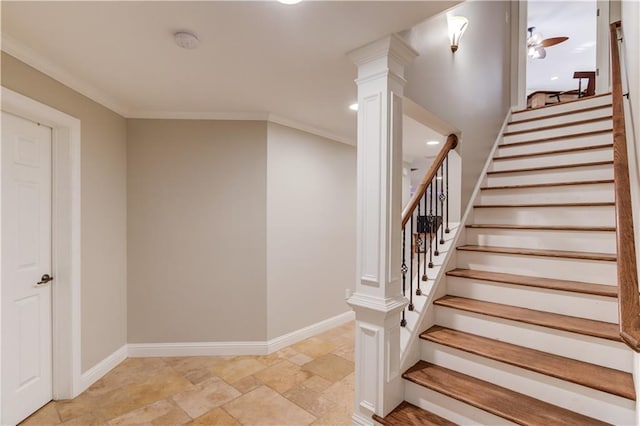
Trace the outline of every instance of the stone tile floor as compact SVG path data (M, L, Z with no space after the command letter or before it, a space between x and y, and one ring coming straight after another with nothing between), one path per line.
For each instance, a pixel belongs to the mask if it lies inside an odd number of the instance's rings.
M266 356L242 356L147 358L128 358L75 399L50 402L23 422L23 426L44 425L124 425L128 424L161 425L274 425L282 426L321 425L350 425L354 390L354 323L351 322Z

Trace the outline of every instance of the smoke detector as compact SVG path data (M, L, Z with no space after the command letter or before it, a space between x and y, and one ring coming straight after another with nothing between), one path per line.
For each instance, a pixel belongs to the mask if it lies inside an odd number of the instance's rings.
M174 34L174 38L177 45L185 49L195 49L199 44L199 39L193 34L189 32L178 32Z

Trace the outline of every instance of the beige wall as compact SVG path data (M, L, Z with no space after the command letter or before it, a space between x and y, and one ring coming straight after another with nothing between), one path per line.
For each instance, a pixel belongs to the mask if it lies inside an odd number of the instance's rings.
M510 88L510 38L511 26L505 18L510 9L509 1L478 1L464 3L451 11L455 15L461 15L469 18L469 26L460 43L459 51L452 53L448 39L446 14L433 17L416 26L405 35L420 55L408 69L405 95L428 110L463 131L458 150L462 158L462 209L464 210L509 108Z
M84 372L126 343L151 343L205 341L265 341L350 310L344 302L345 288L353 289L355 272L355 148L273 123L244 121L160 120L126 119L4 53L2 57L2 85L79 118L82 126L82 368Z
M267 204L267 269L268 339L274 338L350 310L345 301L345 288L353 289L355 284L356 220L356 151L354 147L269 122L268 129Z
M81 293L82 315L81 321L82 355L82 371L87 370L119 348L127 342L126 279L127 250L126 231L126 119L87 98L3 52L1 68L1 85L75 117L81 120L81 223L82 233L81 242L82 252Z
M247 121L148 120L132 119L128 122L128 247L129 256L128 283L128 335L130 343L238 341L263 341L266 337L266 122Z

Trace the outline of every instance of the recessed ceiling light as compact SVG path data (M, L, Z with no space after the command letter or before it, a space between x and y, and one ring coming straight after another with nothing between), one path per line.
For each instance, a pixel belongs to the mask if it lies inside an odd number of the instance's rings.
M552 76L551 79L552 81L557 80L560 78L557 76Z
M174 34L174 38L177 45L183 48L188 49L192 49L196 48L199 44L199 39L193 34L189 32L183 32L178 32Z
M438 145L440 142L436 140L430 140L432 141L427 141L426 144L429 145Z
M358 109L358 103L353 103L355 104L351 104L349 107L350 110L357 111Z
M301 2L303 0L279 0L277 1L283 4L291 5L296 4Z

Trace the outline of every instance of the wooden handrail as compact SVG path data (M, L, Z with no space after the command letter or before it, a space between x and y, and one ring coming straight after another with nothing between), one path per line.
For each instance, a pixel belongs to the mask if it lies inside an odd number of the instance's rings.
M404 227L411 217L413 213L426 191L430 183L435 177L439 168L440 168L447 156L450 150L454 149L458 143L458 139L456 135L450 133L444 145L438 154L416 190L410 201L403 211L402 216L402 227Z
M617 29L621 27L621 21L610 24L611 40L612 83L613 126L615 199L616 219L617 268L618 287L620 335L627 345L637 352L640 352L640 307L633 220L626 138L619 50L618 45Z

